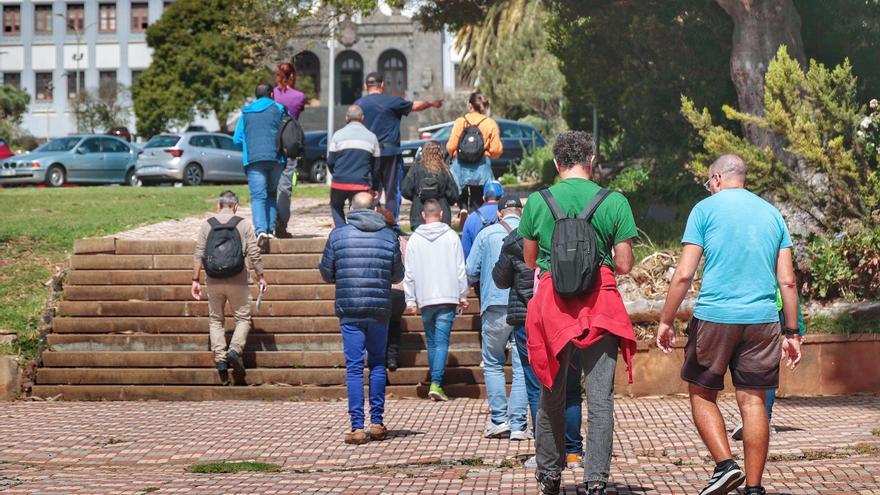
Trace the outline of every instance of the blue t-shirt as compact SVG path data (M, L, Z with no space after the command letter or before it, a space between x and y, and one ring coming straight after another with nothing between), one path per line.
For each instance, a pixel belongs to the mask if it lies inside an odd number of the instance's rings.
M364 123L366 127L376 135L382 148L382 155L387 156L399 154L399 147L401 139L400 130L400 119L411 112L414 103L398 96L391 96L383 94L373 94L361 97L354 103L362 108L365 118Z
M699 202L690 213L682 242L703 247L705 260L701 287L694 312L696 318L714 323L733 324L767 323L779 321L776 303L777 278L776 265L779 250L793 246L790 235L782 216L776 208L758 196L744 189L727 189Z

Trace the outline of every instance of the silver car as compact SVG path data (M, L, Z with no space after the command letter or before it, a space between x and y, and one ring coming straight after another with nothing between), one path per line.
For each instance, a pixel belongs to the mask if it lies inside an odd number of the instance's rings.
M128 143L116 137L99 135L78 135L53 139L24 155L10 157L0 162L0 185L15 184L45 184L51 187L59 187L67 183L112 183L135 184L134 172L137 150Z
M167 182L181 182L185 185L198 185L206 182L247 183L242 161L242 151L240 145L234 144L230 136L218 133L196 132L185 132L177 134L166 134L156 135L147 142L138 158L135 172L138 179L145 185Z

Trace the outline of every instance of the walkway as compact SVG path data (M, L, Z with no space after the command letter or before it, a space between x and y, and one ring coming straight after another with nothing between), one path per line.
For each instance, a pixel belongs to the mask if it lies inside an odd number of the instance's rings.
M105 403L25 402L0 404L0 493L7 494L250 494L415 494L536 494L533 473L520 464L533 448L533 443L481 438L479 433L488 412L484 400L458 399L445 404L416 400L389 400L386 421L393 433L387 441L352 447L341 442L347 419L345 402L231 402L171 403L149 402ZM773 417L780 432L773 437L766 485L773 494L880 494L880 408L878 397L780 399ZM612 471L615 487L610 494L694 494L703 485L710 471L705 452L689 419L687 401L682 398L616 400L617 429ZM252 460L280 464L280 473L190 474L186 469L190 464L226 460ZM566 493L572 493L581 470L565 472ZM722 405L727 418L735 418L735 405L729 398Z

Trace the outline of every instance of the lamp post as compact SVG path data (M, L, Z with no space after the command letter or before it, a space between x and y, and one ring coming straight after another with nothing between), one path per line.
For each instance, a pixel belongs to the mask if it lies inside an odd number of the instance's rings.
M328 77L327 128L327 136L328 144L334 131L335 88L335 70L336 18L330 20L330 34L327 42L328 48L329 68ZM325 181L328 186L332 183L332 178L328 168Z
M75 94L78 98L80 91L80 62L83 58L84 55L82 54L80 49L81 45L81 40L84 34L87 34L89 28L90 28L98 23L94 22L87 25L81 31L78 27L77 22L74 22L72 26L70 24L66 24L68 28L72 27L75 34L76 44L76 51L72 57L75 63ZM59 13L54 15L66 21L67 21L65 15Z

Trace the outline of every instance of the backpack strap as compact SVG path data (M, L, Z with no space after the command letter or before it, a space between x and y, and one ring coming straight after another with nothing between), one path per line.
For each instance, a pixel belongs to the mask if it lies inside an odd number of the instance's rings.
M465 120L466 124L465 128L470 127L475 127L479 128L479 125L489 118L488 116L484 116L477 124L472 124L468 119L466 115L462 117Z
M509 234L511 233L513 229L511 228L509 224L508 224L503 220L502 219L499 223L504 227L505 231Z
M555 199L550 192L548 188L546 188L539 191L541 195L544 199L550 209L555 221L559 221L560 220L568 217L568 215L563 211L558 203Z
M489 222L481 212L478 209L474 211L481 220L484 228L490 224Z
M220 223L216 217L212 217L208 219L208 222L213 229L232 229L236 228L239 223L244 219L238 216L234 216L226 223Z
M602 188L600 190L589 203L584 210L577 218L581 219L585 219L590 221L593 215L603 201L611 193L610 189Z

